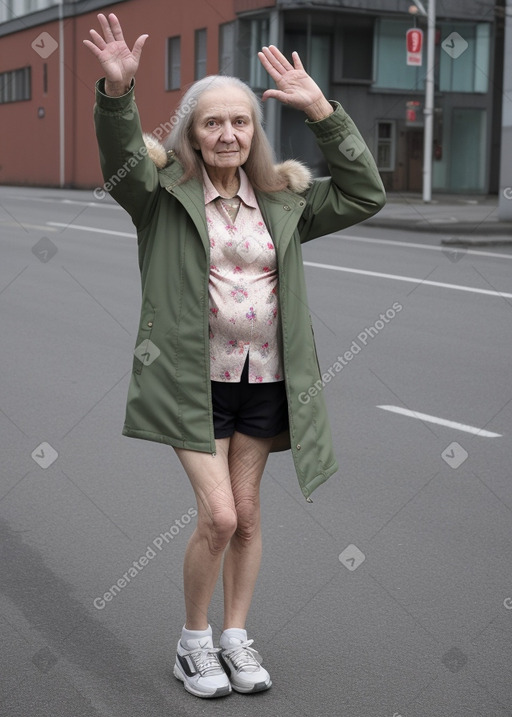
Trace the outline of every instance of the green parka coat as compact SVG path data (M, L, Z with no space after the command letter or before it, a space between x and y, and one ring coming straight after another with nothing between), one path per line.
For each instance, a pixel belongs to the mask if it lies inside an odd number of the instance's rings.
M124 435L204 452L215 452L210 383L209 334L209 245L202 184L194 178L181 184L182 168L177 159L160 147L147 150L132 89L120 98L105 96L103 79L96 86L95 122L104 179L104 187L130 215L137 230L142 288L142 305L123 431ZM321 377L307 302L301 243L343 229L376 213L385 204L385 194L374 160L351 119L337 102L333 114L317 122L307 122L328 162L330 178L305 181L303 165L290 161L281 165L290 189L268 194L257 192L257 200L276 248L279 276L279 303L282 326L284 375L289 408L290 431L276 439L273 450L291 448L300 488L306 498L338 469L322 391L308 391Z

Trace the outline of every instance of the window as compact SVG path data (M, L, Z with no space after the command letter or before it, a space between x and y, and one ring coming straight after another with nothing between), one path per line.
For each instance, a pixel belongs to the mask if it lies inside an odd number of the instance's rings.
M0 22L4 22L10 20L59 4L58 0L3 0L0 3Z
M376 129L377 139L376 137L377 155L377 166L380 171L394 171L395 167L395 121L377 121Z
M269 44L269 22L268 17L240 21L240 29L237 53L240 65L239 72L241 78L248 82L253 89L267 89L270 85L270 80L268 75L262 66L258 58L257 54L261 47Z
M205 29L195 30L195 80L199 80L206 76L207 46L207 30Z
M452 114L450 152L451 156L449 177L450 183L450 190L473 192L483 192L485 187L486 165L487 156L486 149L487 113L485 109L459 108L453 108Z
M31 100L31 67L22 68L0 73L0 104L19 101Z
M178 36L167 39L167 73L166 90L175 90L180 88L181 84L181 38Z
M234 64L235 60L235 22L231 22L219 25L219 74L234 76L235 72Z
M405 21L380 18L377 22L374 44L374 87L385 89L424 90L424 81L425 69L421 67L407 66L406 61L406 31L411 27L411 21Z
M489 23L469 24L462 23L457 25L442 25L442 34L440 60L440 77L439 82L441 91L487 93L488 85L491 28Z
M347 80L357 82L370 82L373 78L373 24L366 24L362 25L354 25L344 28L335 44L334 73L334 82L341 82Z
M325 34L311 33L310 37L304 33L299 33L291 32L286 34L285 39L285 56L290 57L293 50L297 51L307 72L314 78L316 83L320 86L325 95L330 96L330 73L331 41L330 35Z

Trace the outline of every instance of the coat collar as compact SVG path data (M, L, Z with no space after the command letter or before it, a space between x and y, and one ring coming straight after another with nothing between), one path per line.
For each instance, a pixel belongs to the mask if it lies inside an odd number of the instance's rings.
M255 196L280 257L282 257L291 239L306 205L305 199L290 189L286 189L271 193L255 192ZM205 251L209 253L209 241L205 210L205 201L203 184L194 178L180 184L183 171L182 165L174 157L173 150L166 152L166 165L158 170L160 185L179 200L186 208L200 235ZM287 162L294 163L294 159Z
M299 161L295 160L287 160L274 166L280 176L286 183L286 187L291 191L300 194L306 191L312 183L312 175L309 169ZM148 155L154 163L158 170L167 170L170 165L179 164L172 150L166 150L164 146L157 140L152 135L144 134L143 139L146 146ZM177 167L176 171L180 177L182 173Z

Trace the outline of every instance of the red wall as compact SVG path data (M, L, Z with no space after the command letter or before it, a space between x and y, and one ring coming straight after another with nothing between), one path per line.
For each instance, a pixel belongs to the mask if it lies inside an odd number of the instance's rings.
M130 0L110 8L119 16L127 42L131 46L139 34L149 33L137 78L137 100L144 131L151 131L170 118L184 89L194 80L194 30L207 27L207 74L218 72L218 25L235 19L232 0L216 0L215 5L204 0L187 0L183 3L172 3L172 13L162 9L162 0ZM25 184L59 186L59 49L44 60L32 49L31 43L44 31L59 41L59 23L53 22L0 38L0 72L32 65L32 100L0 105L1 148L0 157L0 184ZM95 82L101 75L100 65L81 41L89 36L89 27L99 27L95 12L64 20L66 115L66 186L96 187L101 181L92 116ZM165 92L166 39L181 34L182 91ZM43 66L46 61L48 69L48 93L43 94ZM45 118L39 119L37 115L39 106L45 108Z
M32 66L32 99L28 101L0 104L1 149L0 158L0 182L50 184L58 183L59 169L58 135L59 119L58 90L59 52L55 52L44 61L32 48L31 44L43 29L57 39L58 29L56 24L50 24L44 27L35 28L9 36L0 39L0 72L28 66ZM43 66L46 61L48 70L48 94L43 93ZM38 107L45 108L45 118L38 119Z

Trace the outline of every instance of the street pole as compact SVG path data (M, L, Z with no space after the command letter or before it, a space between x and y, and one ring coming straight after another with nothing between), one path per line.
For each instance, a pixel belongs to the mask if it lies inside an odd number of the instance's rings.
M432 197L432 166L433 144L434 102L435 60L435 41L436 19L436 0L428 0L427 23L427 70L425 78L424 134L423 188L423 201L427 203L431 201Z
M499 221L512 221L512 215L512 0L508 0L504 9L505 15L505 37L504 60L502 124L501 135L501 157L500 180L499 213Z

